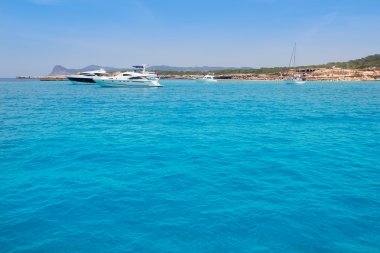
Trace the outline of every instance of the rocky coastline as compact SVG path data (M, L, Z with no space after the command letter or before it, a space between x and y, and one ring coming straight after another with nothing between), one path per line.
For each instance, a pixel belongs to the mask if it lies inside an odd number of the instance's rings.
M278 81L283 80L289 75L304 73L308 81L374 81L379 80L380 76L380 68L372 69L352 69L330 68L317 68L313 69L292 70L287 73L283 72L276 73L260 74L243 73L235 74L231 74L215 75L215 79L222 80L235 80L258 81ZM199 78L203 75L193 75L177 74L175 75L161 75L160 77L163 79L184 79Z

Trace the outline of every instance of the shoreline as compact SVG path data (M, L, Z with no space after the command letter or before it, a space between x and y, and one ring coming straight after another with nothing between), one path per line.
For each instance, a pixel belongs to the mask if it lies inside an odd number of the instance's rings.
M270 79L261 80L257 79L215 79L220 83L238 82L257 83L261 82L276 83L284 83L285 81L286 80ZM373 80L308 80L305 82L310 83L316 83L320 82L327 83L345 83L366 82L379 82L380 84L380 80ZM36 80L44 82L55 81L69 81L66 77L62 78L63 77L54 77L32 78L22 78L16 77L18 78L0 78L0 80L3 79L9 79L32 80ZM196 82L196 80L188 78L161 78L161 80L176 81L192 81Z
M261 74L251 73L234 73L216 74L214 79L221 80L238 80L261 81L274 81L278 80L279 81L284 80L287 76L304 75L308 81L349 81L380 81L380 68L352 69L347 69L332 67L334 68L293 69L288 72L260 73ZM195 73L194 75L188 74L174 74L172 75L162 75L161 78L176 79L182 79L199 78L203 76Z
M347 69L337 68L320 68L299 70L293 69L288 72L262 73L258 74L254 73L233 73L215 74L215 79L222 82L233 81L256 81L260 82L267 81L273 82L277 81L281 82L288 76L300 75L302 73L306 78L308 82L350 82L373 81L380 81L380 68L362 69ZM199 73L195 74L183 73L179 72L174 74L162 74L158 76L163 80L192 80L195 78L201 78L208 73L201 74ZM56 76L17 76L16 79L38 79L42 81L68 81L67 75L58 75ZM115 75L121 72L114 72L111 74Z

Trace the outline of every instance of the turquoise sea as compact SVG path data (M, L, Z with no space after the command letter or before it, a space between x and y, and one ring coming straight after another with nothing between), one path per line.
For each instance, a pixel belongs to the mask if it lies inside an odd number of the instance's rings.
M92 253L125 252L254 252L267 253L277 252L308 253L334 252L355 253L380 253L380 82L334 83L309 83L303 86L291 86L273 82L223 82L215 84L201 84L191 81L161 81L165 87L156 89L116 89L71 85L66 82L46 82L2 79L0 85L0 252Z

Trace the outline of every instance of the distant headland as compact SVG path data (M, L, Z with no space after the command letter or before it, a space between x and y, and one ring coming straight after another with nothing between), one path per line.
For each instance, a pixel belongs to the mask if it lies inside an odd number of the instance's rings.
M206 72L213 72L216 79L227 80L280 80L290 73L305 73L309 81L371 81L380 79L380 54L376 54L359 59L343 62L333 62L321 65L300 66L291 68L287 67L257 68L243 67L244 68L228 67L211 67L207 66L199 67L175 67L163 65L149 67L150 71L157 71L162 79L185 79L203 76ZM96 65L91 65L81 69L69 69L57 64L48 76L37 77L27 76L20 76L16 78L37 78L43 80L66 80L66 76L80 72L96 70L102 68L111 73L117 73L126 70L126 68L107 67Z

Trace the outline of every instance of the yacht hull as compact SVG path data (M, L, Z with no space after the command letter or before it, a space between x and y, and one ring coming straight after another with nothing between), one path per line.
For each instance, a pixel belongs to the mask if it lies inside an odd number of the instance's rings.
M148 80L150 81L142 80L144 81L136 80L110 80L98 79L93 80L102 87L145 87L143 88L150 87L161 87L160 83L156 80Z
M298 82L287 82L288 85L301 85L307 83L305 81L302 81Z
M195 81L203 83L214 83L218 81L214 79L198 79Z
M306 83L306 81L298 80L288 80L287 79L286 84L291 85L301 85Z
M93 78L77 77L70 77L70 76L66 78L74 84L78 84L76 85L81 84L79 85L88 84L95 84L95 80L94 82Z

